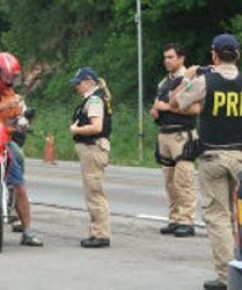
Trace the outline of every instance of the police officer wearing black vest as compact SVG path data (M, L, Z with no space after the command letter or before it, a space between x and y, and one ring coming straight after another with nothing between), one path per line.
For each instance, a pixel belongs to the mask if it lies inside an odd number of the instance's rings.
M81 166L87 206L90 216L90 223L89 236L85 239L81 240L81 247L88 248L110 247L109 208L107 198L103 188L104 170L107 165L109 160L110 144L109 140L111 132L111 96L104 80L98 77L97 72L88 67L83 67L78 70L74 77L70 82L75 85L78 93L84 97L82 102L74 111L72 123L70 127L70 131L73 137L77 154L81 162Z
M212 43L211 50L214 67L207 70L207 73L197 77L200 69L197 65L188 69L181 84L173 93L170 104L173 108L187 109L191 105L198 102L203 104L202 112L200 118L201 160L199 173L201 188L203 195L203 215L212 244L214 263L218 277L214 280L208 281L204 283L204 289L209 290L226 290L228 277L228 264L234 257L234 243L232 219L232 195L237 179L238 174L242 169L242 74L237 70L236 64L240 56L239 49L239 45L235 37L230 34L222 34L215 37Z
M194 236L195 232L194 227L194 223L196 204L196 192L194 184L194 160L193 156L184 156L184 150L185 146L198 136L195 129L196 121L196 116L200 111L200 106L197 104L194 105L185 112L180 110L171 108L169 104L169 97L171 93L182 81L186 69L184 65L185 57L184 51L179 45L171 43L165 46L163 50L164 65L169 75L159 82L157 96L150 112L152 116L159 128L158 143L156 154L157 161L162 165L164 176L166 189L168 193L169 201L169 222L167 226L160 229L161 234L171 234L177 237L185 237Z

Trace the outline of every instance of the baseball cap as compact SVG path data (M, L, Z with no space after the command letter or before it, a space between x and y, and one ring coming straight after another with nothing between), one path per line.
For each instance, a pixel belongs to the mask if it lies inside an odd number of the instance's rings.
M213 38L212 45L212 49L219 52L224 51L235 51L239 49L239 44L235 37L233 35L225 33L226 34L220 34Z
M93 80L97 82L98 80L98 76L97 72L92 69L89 67L82 67L84 68L80 68L76 73L74 77L69 80L73 85L76 85L83 80L87 80L89 79Z

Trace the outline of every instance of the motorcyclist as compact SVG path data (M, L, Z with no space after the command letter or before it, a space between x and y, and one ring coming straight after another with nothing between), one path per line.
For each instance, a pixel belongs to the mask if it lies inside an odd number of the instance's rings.
M14 87L21 83L21 66L17 58L8 52L2 52L0 55L0 120L4 125L8 134L8 138L9 140L7 146L11 156L11 161L9 167L7 178L7 183L13 185L16 195L16 210L19 216L23 229L22 238L20 244L27 246L43 246L43 243L41 242L35 237L30 228L30 205L25 186L23 177L24 173L22 160L19 155L18 149L18 145L12 140L12 136L17 124L16 121L23 113L23 107L20 101L19 96L15 94Z

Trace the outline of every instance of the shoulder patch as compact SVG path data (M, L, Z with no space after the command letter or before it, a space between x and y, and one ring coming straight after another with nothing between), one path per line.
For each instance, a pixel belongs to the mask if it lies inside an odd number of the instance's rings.
M98 104L102 103L102 101L100 97L94 95L90 97L88 101L89 104Z
M194 87L194 83L192 82L188 82L190 83L187 83L185 87L185 91L189 91Z

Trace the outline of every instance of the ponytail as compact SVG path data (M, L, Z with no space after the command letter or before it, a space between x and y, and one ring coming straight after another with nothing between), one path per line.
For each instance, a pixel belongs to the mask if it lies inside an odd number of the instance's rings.
M98 78L98 84L100 88L101 89L103 90L105 94L105 98L107 105L108 113L111 114L112 112L111 104L112 96L110 91L107 85L105 80L102 78Z

